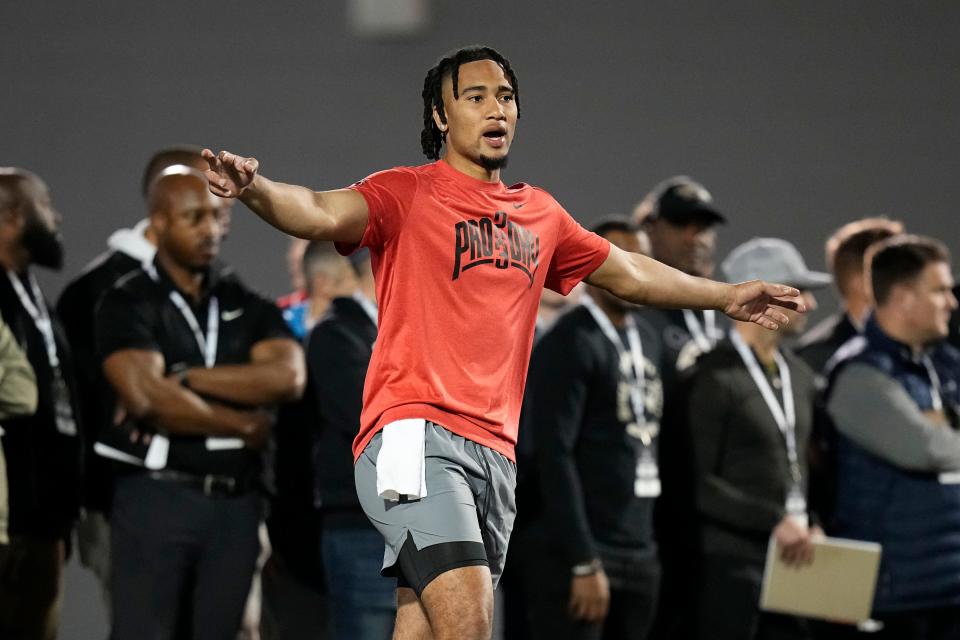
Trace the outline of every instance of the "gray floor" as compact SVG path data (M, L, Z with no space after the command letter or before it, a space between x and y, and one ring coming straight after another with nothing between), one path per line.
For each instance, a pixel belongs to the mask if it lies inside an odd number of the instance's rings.
M99 587L92 573L80 566L75 556L66 567L64 579L64 598L61 621L60 640L106 640L108 632L107 614L101 598ZM495 627L493 640L502 638L502 617L495 614ZM498 614L502 605L499 591L495 599Z
M59 638L63 640L106 640L108 632L107 614L102 601L99 585L91 572L81 567L74 556L66 568L64 578L64 597Z

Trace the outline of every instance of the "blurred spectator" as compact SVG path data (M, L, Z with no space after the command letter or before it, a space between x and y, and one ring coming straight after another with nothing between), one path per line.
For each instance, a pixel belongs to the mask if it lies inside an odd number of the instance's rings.
M902 640L943 640L960 638L960 478L960 436L957 432L957 411L960 406L960 352L942 342L947 335L950 313L957 309L947 249L938 241L915 236L902 236L881 242L868 253L869 277L876 309L866 326L861 351L839 365L829 388L827 408L837 430L836 459L837 468L836 535L881 543L883 550L872 614L884 623L883 638Z
M317 412L316 385L309 383L302 399L281 408L274 434L274 458L275 491L272 497L268 526L276 557L270 564L265 591L269 621L279 637L316 637L327 620L324 602L326 590L326 570L323 565L321 517L314 505L314 471L311 459L314 425L323 418ZM303 241L293 238L287 258L291 273L295 265L300 275L292 280L294 286L304 287L302 299L285 298L290 305L282 313L291 330L305 341L316 321L326 313L333 298L354 293L357 278L348 260L335 251L332 243ZM312 598L314 602L308 611L289 606L290 600ZM354 437L360 424L357 420L352 426ZM352 493L352 456L350 489Z
M535 461L540 480L542 508L520 540L522 555L514 557L522 573L532 638L579 638L644 639L652 623L661 575L653 533L653 504L660 491L656 459L656 441L662 404L662 391L658 368L660 348L655 332L632 314L633 306L600 289L590 286L580 306L563 315L538 343L532 357L525 407L525 428L533 431ZM639 252L640 243L635 224L624 218L610 217L592 230L626 251Z
M4 420L2 445L6 455L9 492L9 544L0 560L0 637L53 639L57 635L61 597L61 579L67 544L79 511L81 495L82 439L79 427L71 354L56 313L51 312L30 267L34 265L59 270L64 259L59 214L52 206L48 189L39 177L20 169L0 169L0 262L6 273L0 280L0 313L25 353L36 374L38 400L35 414Z
M5 420L12 417L32 415L36 410L38 393L34 371L6 323L0 317L0 420ZM8 518L9 510L6 466L1 439L0 441L0 567L5 566L5 556L9 542L8 531ZM0 425L0 437L3 433L3 429Z
M504 640L527 640L530 636L527 606L524 598L519 567L524 551L516 541L524 538L524 530L540 511L540 494L534 459L533 428L520 426L515 452L517 459L517 479L515 493L517 512L504 570L495 597L496 616L503 621ZM579 303L586 285L581 282L566 296L545 288L539 304L534 334L534 346L560 316ZM521 426L527 424L526 411L527 400L525 396L520 422Z
M643 208L638 205L642 219L638 220L650 243L652 257L691 275L712 278L715 267L716 225L726 223L726 217L716 209L711 195L703 186L687 177L679 176L667 180L657 186L645 200L651 200L653 204L649 212L643 213ZM723 334L714 311L662 310L648 309L644 313L662 334L668 367L665 373L665 385L669 386L675 373L692 365L698 355L710 350Z
M287 331L275 307L246 288L229 269L215 264L223 231L221 224L229 203L209 193L202 173L178 164L161 172L149 190L150 223L156 234L157 252L153 262L125 277L103 297L96 315L98 353L104 358L104 372L127 415L132 440L150 441L142 462L116 478L111 520L113 640L132 638L236 638L260 549L258 530L262 509L260 490L260 449L273 421L261 408L298 397L303 383L302 353Z
M696 577L697 571L693 476L690 443L685 424L685 408L678 393L684 374L700 355L711 350L722 336L726 321L713 311L673 310L644 308L638 314L654 328L663 350L661 371L664 393L664 406L658 450L663 492L657 503L655 518L664 575L658 615L652 636L660 640L684 640L694 637L693 619L686 612L689 604L696 596ZM685 176L675 176L657 185L635 209L634 214L650 242L652 257L691 275L712 277L715 267L716 226L726 222L726 217L714 206L712 196L702 185Z
M342 276L341 269L345 267L336 251L330 250L322 243L306 243L300 257L300 268L303 296L295 298L293 293L280 300L285 321L299 339L304 340L318 320L325 313L331 302L338 281ZM299 245L298 238L291 242L291 254L297 253L292 249ZM285 301L289 306L282 307Z
M304 254L309 243L305 238L290 237L286 259L286 264L290 280L292 291L288 294L278 299L277 303L283 313L284 319L299 340L304 340L309 332L308 321L310 306L308 302L308 293L306 289L306 279L304 275L303 262Z
M563 311L573 305L577 304L582 294L582 287L579 286L575 288L566 296L548 289L545 289L541 298L538 309L535 331L536 335L535 340L539 338L546 330L548 330Z
M776 331L737 321L727 339L698 361L691 383L688 413L696 461L697 510L700 522L703 569L697 613L701 640L734 639L808 638L807 623L796 618L759 612L758 604L767 549L772 537L782 546L785 560L796 563L810 561L814 536L823 534L818 526L808 526L807 490L808 478L807 448L812 428L816 391L813 372L796 356L780 347L785 336L803 330L805 316L786 310L790 323ZM755 279L769 279L799 288L808 311L817 307L811 290L829 285L830 275L809 271L798 251L786 241L769 238L752 239L733 250L722 266L729 280L737 282Z
M865 218L847 224L838 229L826 242L826 263L833 275L835 285L841 299L841 309L823 320L804 334L797 343L796 352L817 374L826 375L828 363L840 347L850 339L861 333L870 311L870 296L864 276L864 258L869 248L876 243L904 232L902 223L884 218Z
M103 378L100 359L96 356L94 322L96 305L104 293L114 285L120 277L153 260L156 240L148 219L143 219L131 229L120 228L107 239L107 250L87 265L79 275L66 286L57 303L57 308L76 363L78 399L85 426L84 507L77 533L78 550L81 563L93 572L100 584L105 604L109 613L109 507L112 490L112 475L109 461L94 454L93 448L99 431L112 427L115 405L112 392ZM175 146L160 150L149 157L142 179L142 195L146 199L148 189L158 174L171 165L180 164L200 169L208 168L197 147Z
M313 462L315 502L322 514L322 544L324 565L333 621L334 637L340 640L385 640L392 636L396 611L395 580L379 576L383 560L383 538L370 523L360 506L354 486L352 444L358 430L365 377L377 333L377 313L372 270L368 251L352 254L350 262L338 254L332 244L315 242L308 247L307 256L319 249L327 255L331 277L329 288L334 297L328 311L310 334L307 351L308 377L318 418L314 431Z

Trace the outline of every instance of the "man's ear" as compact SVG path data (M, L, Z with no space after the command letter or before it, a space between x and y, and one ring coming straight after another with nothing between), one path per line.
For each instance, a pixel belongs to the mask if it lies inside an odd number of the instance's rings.
M152 210L149 214L149 227L153 232L155 234L162 233L166 228L168 222L166 213L163 211L158 209L156 210Z
M442 132L440 133L446 134L448 129L448 125L445 118L438 110L435 105L432 110L433 119L437 128Z

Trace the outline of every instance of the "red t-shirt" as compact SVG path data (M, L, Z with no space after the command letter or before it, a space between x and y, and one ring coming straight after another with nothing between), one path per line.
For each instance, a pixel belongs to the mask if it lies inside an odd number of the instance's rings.
M608 241L583 229L547 192L521 183L512 187L473 179L441 161L426 165L392 169L374 174L350 187L365 196L370 215L360 245L370 249L379 309L379 330L365 382L360 430L353 444L355 460L383 425L404 418L425 418L453 432L497 451L514 461L520 411L540 297L544 286L565 294L602 264L609 252ZM358 248L354 245L337 244L343 254Z

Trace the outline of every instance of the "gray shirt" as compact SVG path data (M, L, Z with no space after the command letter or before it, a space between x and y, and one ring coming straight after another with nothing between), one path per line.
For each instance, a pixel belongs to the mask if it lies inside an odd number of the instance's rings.
M838 431L868 452L896 466L913 471L939 472L960 470L960 433L945 425L938 425L927 417L897 381L873 367L860 363L851 363L838 374L826 408Z

